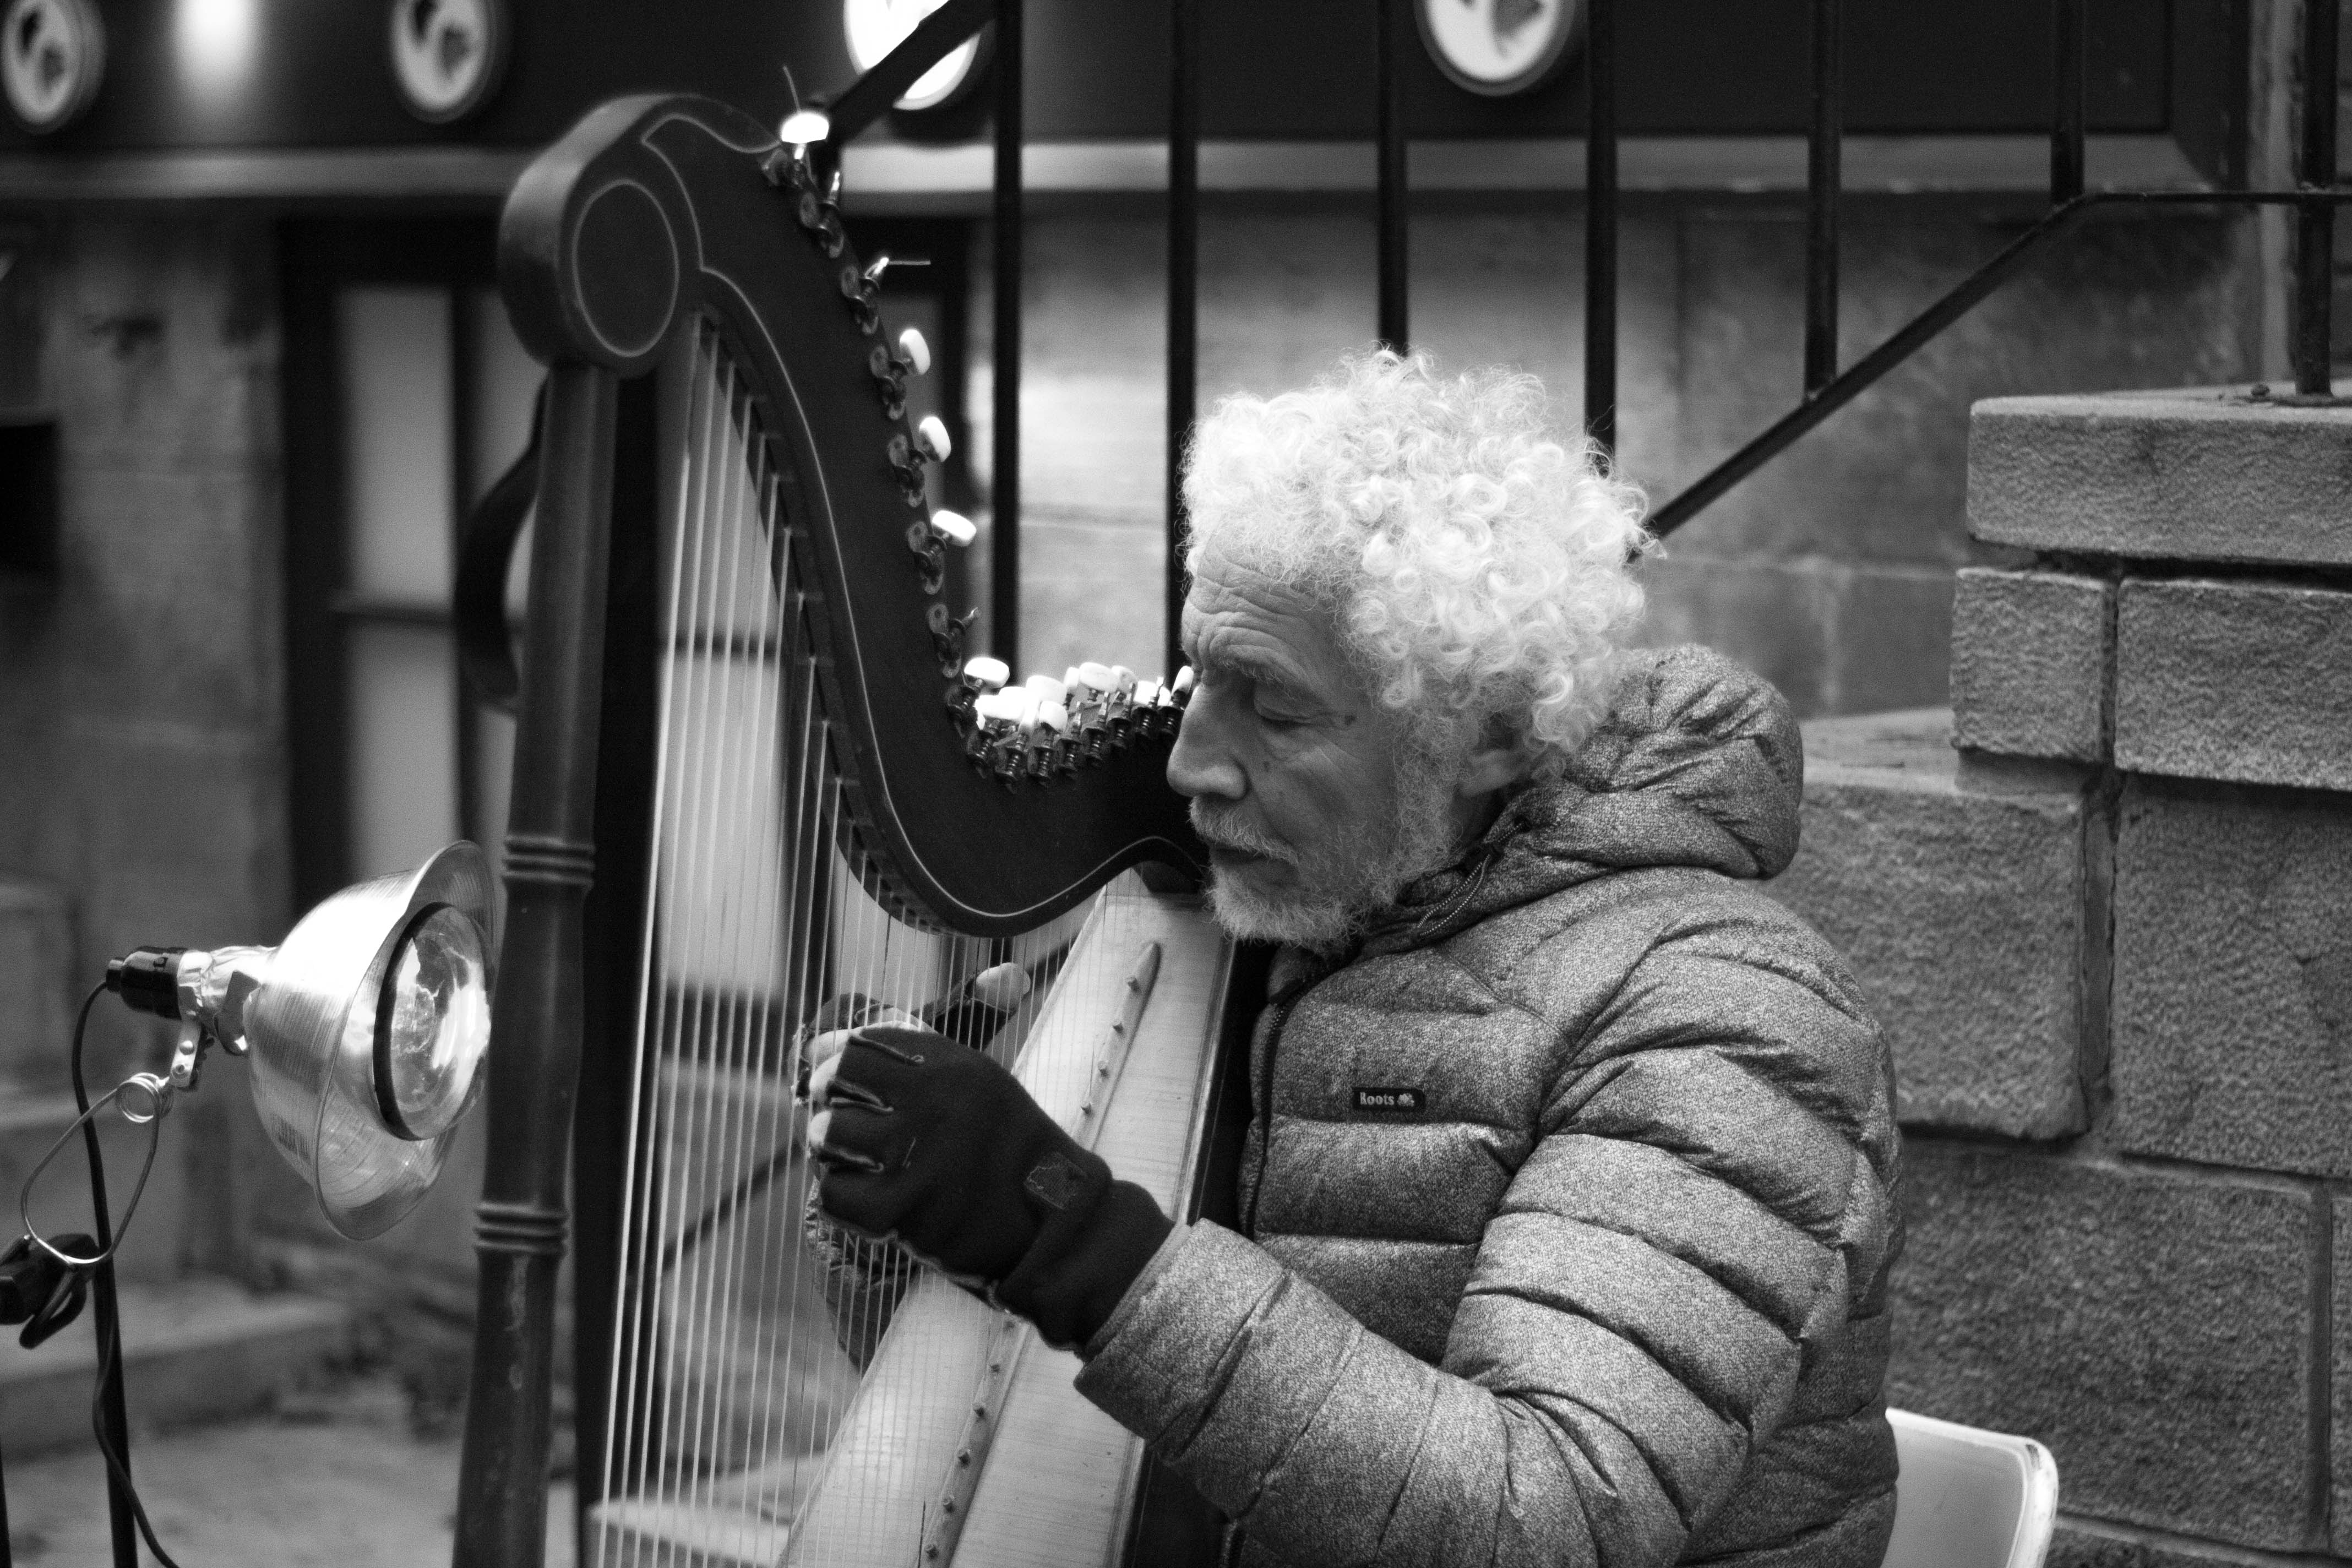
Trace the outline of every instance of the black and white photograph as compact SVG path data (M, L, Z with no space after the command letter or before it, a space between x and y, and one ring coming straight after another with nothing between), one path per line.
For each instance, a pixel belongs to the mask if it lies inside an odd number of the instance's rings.
M2352 182L2351 0L0 0L0 1568L2352 1568Z

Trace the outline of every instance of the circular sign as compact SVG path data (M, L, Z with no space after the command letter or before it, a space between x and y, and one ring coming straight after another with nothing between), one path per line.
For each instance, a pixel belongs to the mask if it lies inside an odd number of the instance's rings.
M1506 96L1531 89L1548 78L1562 60L1581 18L1581 0L1418 0L1416 8L1425 46L1441 70L1458 86L1483 96Z
M418 118L433 124L458 121L481 105L495 89L503 68L508 31L505 0L393 0L390 12L390 52L394 76L405 108Z
M104 68L104 37L100 17L90 0L11 0L0 23L0 79L12 114L24 128L38 133L58 130L78 117L94 99Z
M846 44L854 65L862 74L877 66L946 0L844 0L844 23ZM894 106L900 110L920 110L942 107L956 99L971 81L978 38L968 38L919 77Z

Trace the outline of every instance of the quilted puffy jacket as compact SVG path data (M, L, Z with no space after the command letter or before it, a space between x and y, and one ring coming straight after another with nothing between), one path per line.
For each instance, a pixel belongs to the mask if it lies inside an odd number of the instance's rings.
M1079 1389L1139 1434L1243 1530L1244 1563L1656 1565L1678 1562L1876 1568L1892 1526L1895 1456L1884 1412L1887 1270L1900 1246L1890 1061L1846 969L1824 941L1754 888L1795 854L1802 752L1779 693L1716 654L1684 648L1641 660L1564 780L1525 789L1466 859L1417 885L1336 965L1285 952L1253 1041L1255 1121L1244 1155L1243 1236L1204 1222L1178 1229L1086 1351Z

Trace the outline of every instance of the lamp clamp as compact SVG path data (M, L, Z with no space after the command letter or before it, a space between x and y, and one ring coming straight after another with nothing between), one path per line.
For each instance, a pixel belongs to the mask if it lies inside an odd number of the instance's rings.
M230 1055L242 1056L249 1049L243 1012L267 976L272 949L236 945L211 950L142 947L109 963L107 986L134 1010L179 1022L181 1026L169 1069L171 1086L184 1092L196 1089L205 1051L215 1043Z

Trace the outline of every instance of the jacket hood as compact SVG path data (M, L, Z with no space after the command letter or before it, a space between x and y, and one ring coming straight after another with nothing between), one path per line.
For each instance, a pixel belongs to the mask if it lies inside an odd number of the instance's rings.
M1612 870L1674 866L1699 868L1742 879L1769 878L1788 866L1798 847L1803 750L1786 700L1766 680L1709 648L1686 647L1628 655L1609 710L1560 776L1521 788L1481 841L1453 866L1419 880L1371 923L1363 950L1384 952L1432 943L1498 912Z

